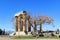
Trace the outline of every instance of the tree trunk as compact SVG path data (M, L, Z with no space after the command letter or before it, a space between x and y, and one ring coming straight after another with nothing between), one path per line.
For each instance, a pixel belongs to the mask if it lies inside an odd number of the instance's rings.
M42 23L40 23L40 34L42 31Z
M36 33L36 23L34 23L34 30Z

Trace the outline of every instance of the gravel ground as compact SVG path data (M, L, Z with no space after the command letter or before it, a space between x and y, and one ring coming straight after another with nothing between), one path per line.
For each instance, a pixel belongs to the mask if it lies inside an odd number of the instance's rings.
M12 39L8 37L0 37L0 40L60 40L60 39L53 39L49 38L45 39L47 38L41 39L42 38L36 39Z

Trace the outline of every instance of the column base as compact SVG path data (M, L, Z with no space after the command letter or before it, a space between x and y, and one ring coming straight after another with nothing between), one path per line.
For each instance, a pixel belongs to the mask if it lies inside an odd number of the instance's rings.
M21 31L19 32L18 32L10 34L10 36L15 36L13 35L18 36L25 36L32 35L29 31L27 35L25 32Z

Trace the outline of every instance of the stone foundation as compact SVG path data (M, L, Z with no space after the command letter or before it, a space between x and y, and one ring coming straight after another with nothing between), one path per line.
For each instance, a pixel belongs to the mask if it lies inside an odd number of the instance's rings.
M32 35L29 31L27 35L25 32L21 31L22 32L18 32L10 34L10 36L25 36Z

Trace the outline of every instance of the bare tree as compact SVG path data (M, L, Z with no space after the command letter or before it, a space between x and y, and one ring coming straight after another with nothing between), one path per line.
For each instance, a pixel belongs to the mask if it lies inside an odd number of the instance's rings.
M43 23L47 23L50 24L52 20L51 17L42 15L38 15L38 23L39 21L38 25L40 25L40 29L39 33L42 33L42 25Z

